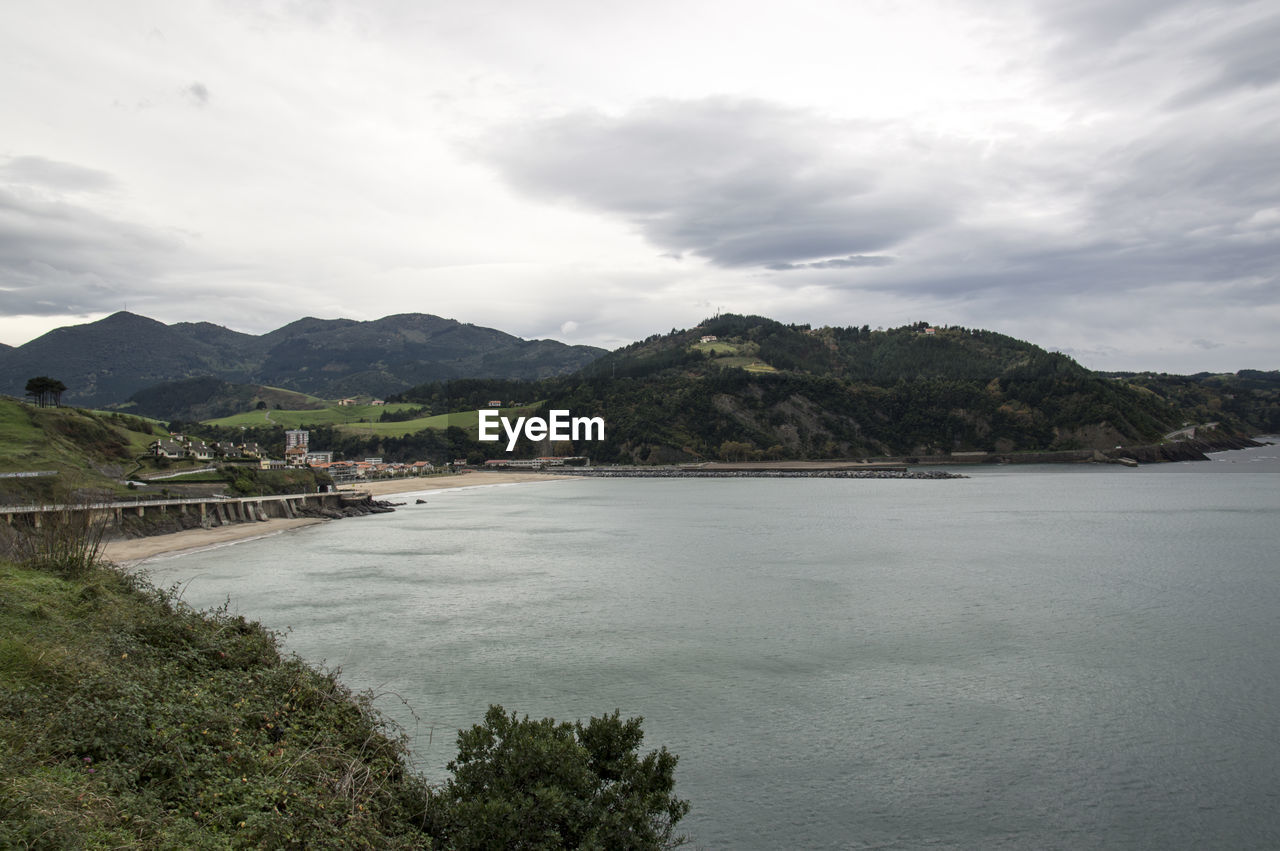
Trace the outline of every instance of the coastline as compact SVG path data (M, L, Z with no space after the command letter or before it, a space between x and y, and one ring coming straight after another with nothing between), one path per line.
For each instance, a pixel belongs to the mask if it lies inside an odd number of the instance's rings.
M102 546L101 558L125 567L131 567L153 558L266 537L329 521L318 518L273 518L266 521L237 523L208 529L199 528L152 536L105 541ZM374 498L421 493L458 488L514 484L568 479L568 476L523 472L485 472L448 476L376 481L348 489L368 493Z

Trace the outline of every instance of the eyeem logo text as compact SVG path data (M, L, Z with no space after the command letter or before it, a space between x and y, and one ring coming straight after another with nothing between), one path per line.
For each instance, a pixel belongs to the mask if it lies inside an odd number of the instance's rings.
M512 452L520 435L533 442L549 439L559 441L599 441L604 439L605 424L603 417L573 417L568 410L551 410L547 419L540 417L518 417L513 423L496 410L478 410L479 441L497 441L501 439L497 431L499 425L508 438L506 451Z

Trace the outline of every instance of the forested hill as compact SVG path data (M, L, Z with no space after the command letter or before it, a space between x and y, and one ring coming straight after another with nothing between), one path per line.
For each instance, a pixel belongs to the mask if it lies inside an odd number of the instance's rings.
M1192 375L1174 375L1159 373L1109 373L1105 375L1155 393L1179 408L1188 420L1199 423L1222 420L1256 434L1280 434L1280 371L1242 370L1236 373L1199 373Z
M423 385L400 395L405 400L459 409L491 399L548 399L547 406L607 419L607 441L572 448L600 461L662 463L709 459L780 459L941 454L953 451L1101 448L1152 442L1184 423L1184 411L1167 398L1126 378L1097 376L1068 357L998 333L966 328L932 328L924 323L889 330L785 325L759 316L724 315L690 329L652 337L599 358L574 376L532 384L505 382L454 382ZM1223 426L1241 425L1227 416Z
M574 372L604 352L590 346L571 346L552 340L527 340L496 330L427 314L400 314L371 321L302 319L263 335L246 334L209 323L165 323L126 312L119 312L96 322L60 328L18 347L0 349L0 393L21 395L27 379L44 374L61 380L68 388L63 401L89 407L125 402L134 392L162 383L199 377L214 377L228 382L255 383L330 398L358 395L382 396L424 381L468 377L536 379Z

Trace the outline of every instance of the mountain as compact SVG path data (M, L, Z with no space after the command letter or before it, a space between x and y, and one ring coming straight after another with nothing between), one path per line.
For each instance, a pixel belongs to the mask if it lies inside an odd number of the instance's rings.
M1185 422L1182 406L1126 379L1099 376L1064 355L997 333L976 329L931 327L924 323L888 330L787 325L762 317L728 315L708 320L698 327L650 338L598 358L575 375L525 386L493 380L424 385L399 394L401 400L457 409L484 405L483 399L547 399L548 407L606 419L606 441L571 448L603 462L666 463L704 459L730 460L943 455L953 451L1015 451L1102 448L1153 442Z
M64 401L86 407L122 402L134 392L161 383L197 377L214 377L228 382L262 384L329 398L360 394L382 396L424 381L466 377L543 378L575 371L604 352L590 346L571 346L551 340L526 340L495 330L424 314L402 314L373 321L302 319L263 335L245 334L206 322L169 325L123 311L96 322L56 329L22 346L0 350L0 391L20 396L29 377L49 374L68 386Z

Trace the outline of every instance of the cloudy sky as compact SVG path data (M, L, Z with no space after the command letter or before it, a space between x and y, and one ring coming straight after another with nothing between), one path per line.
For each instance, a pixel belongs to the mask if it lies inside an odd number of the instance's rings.
M592 0L432 2L428 0L127 0L44 3L10 0L0 11L0 341L16 346L48 330L126 309L168 322L206 320L258 334L304 315L369 319L400 312L430 312L523 335L613 347L721 312L756 313L795 323L890 326L916 321L996 329L1070 354L1091 368L1187 371L1280 367L1280 4L1202 0L787 0Z

